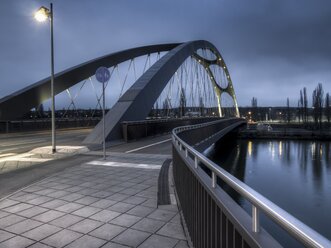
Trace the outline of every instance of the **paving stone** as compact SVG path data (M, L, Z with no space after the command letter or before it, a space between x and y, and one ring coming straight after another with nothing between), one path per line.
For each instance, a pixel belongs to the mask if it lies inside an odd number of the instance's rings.
M181 240L176 244L175 248L189 248L189 246L187 242L188 241Z
M26 201L34 199L38 197L39 197L39 195L31 193L26 193L22 192L25 194L15 197L10 197L11 199L23 202L28 202Z
M15 236L15 235L6 231L2 230L0 230L0 242L2 242L6 240Z
M84 235L70 230L63 230L41 241L44 243L51 246L56 247L63 247L68 244Z
M131 196L131 197L124 199L122 202L131 204L138 205L146 201L148 198L141 197L135 196Z
M76 192L80 193L78 191L82 190L83 189L85 188L78 186L73 186L71 187L66 189L66 191L72 192Z
M84 197L84 195L76 193L71 193L69 194L64 196L60 198L60 199L71 202L72 201L74 201L80 199Z
M129 227L133 225L139 221L140 219L141 221L141 217L139 217L131 215L125 214L123 214L110 221L110 223L122 226Z
M149 199L147 200L140 205L154 208L158 207L157 206L157 200L155 199Z
M84 236L76 240L67 246L65 247L68 248L97 248L102 246L106 241L87 235Z
M89 217L91 219L97 220L98 221L107 222L115 218L120 215L122 214L114 211L108 210L103 210Z
M22 236L38 241L39 241L61 230L60 228L48 224L44 224L34 229L28 231L22 234Z
M43 222L49 222L62 216L66 214L58 211L52 210L50 210L48 211L33 217L33 219Z
M86 196L84 197L79 199L74 202L82 204L86 205L89 205L99 200L99 198L94 197L90 196Z
M50 201L49 201L41 205L43 207L51 209L56 209L58 207L63 205L67 203L68 202L59 199L55 199Z
M85 219L75 224L68 228L71 230L86 234L95 229L103 224L103 223L98 221L87 219Z
M52 247L45 244L43 244L38 242L36 243L31 246L28 247L30 248L52 248Z
M141 248L153 248L158 247L167 248L171 248L175 246L179 240L153 234L155 235L153 235L151 236L138 247Z
M29 204L24 203L20 203L3 209L5 211L12 213L16 213L32 207L34 206Z
M100 211L101 209L93 207L88 206L84 206L86 207L80 208L80 209L73 212L72 214L84 217L88 217Z
M166 221L166 222L171 220L171 219L177 214L171 211L157 209L149 215L148 214L148 218L156 219L157 220Z
M168 223L164 225L157 233L158 234L165 236L174 238L183 240L187 240L186 239L182 226L174 223Z
M105 198L110 196L114 194L113 192L103 191L99 191L93 194L94 197L102 198Z
M104 224L104 225L100 227L89 233L89 235L103 239L107 240L108 241L110 240L125 230L127 229L116 225L108 224Z
M31 200L27 201L27 203L35 205L40 205L52 200L53 198L45 196L40 196Z
M9 215L10 215L10 213L2 211L0 211L0 219Z
M165 223L165 222L152 219L144 218L141 220L131 227L131 228L147 232L154 233L160 229Z
M29 187L22 190L25 192L26 192L30 193L38 191L44 189L42 187L35 185L31 185L33 186L29 186Z
M18 213L17 214L21 216L29 218L33 217L37 215L45 212L49 210L48 209L36 206L30 208L25 210Z
M81 190L78 192L78 193L82 194L86 196L93 196L94 193L98 191L98 190L86 188Z
M135 208L135 205L122 202L119 202L109 207L108 209L111 210L122 213L124 213L133 208L134 206Z
M91 204L90 206L91 206L99 208L107 208L117 203L117 201L110 200L106 199L102 199L98 201Z
M151 208L143 206L137 206L133 208L127 212L127 214L136 215L134 216L144 217L146 216L155 210L154 208Z
M0 220L0 228L4 228L17 223L22 221L26 220L26 218L16 215L11 214L5 217Z
M83 220L83 218L78 216L67 214L50 222L50 224L54 225L59 227L66 228L82 220Z
M123 194L118 193L114 194L106 198L108 199L116 201L123 201L123 200L128 198L130 196ZM114 188L113 186L112 189Z
M27 220L22 221L10 226L5 229L13 233L20 234L28 231L43 224L42 222L36 221L31 219L27 219Z
M24 248L34 243L36 241L33 241L33 240L18 236L16 236L12 238L1 243L0 244L0 248Z
M181 226L181 221L179 213L177 213L170 221L171 223L180 224Z
M46 196L56 191L55 189L44 189L42 190L34 192L37 194Z
M107 243L103 246L101 247L104 248L130 248L129 246L117 244L118 243L109 242Z
M69 213L70 213L84 207L84 205L73 202L72 202L65 204L55 209L58 211Z
M151 234L144 232L140 231L131 229L127 229L127 230L123 232L117 236L112 240L114 242L132 247L137 247Z

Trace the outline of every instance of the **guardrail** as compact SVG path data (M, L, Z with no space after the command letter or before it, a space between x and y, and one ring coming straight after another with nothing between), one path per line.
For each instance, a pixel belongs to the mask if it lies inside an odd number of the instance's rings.
M265 231L260 227L259 212L261 211L268 217L285 230L302 244L309 247L331 247L331 241L327 239L257 192L241 181L236 178L203 155L186 142L179 137L182 132L197 129L202 129L226 120L215 121L215 122L175 128L172 135L174 162L174 175L176 188L179 199L192 241L195 247L216 247L221 245L237 247L239 244L241 247L252 246L263 246L271 247L278 246L277 242L267 235ZM252 204L252 215L248 221L241 212L229 210L222 197L231 202L224 194L224 192L217 183L217 178L219 178ZM207 233L200 236L199 232L214 231L221 232L220 236L226 240L218 240L219 238ZM222 219L220 224L215 223L220 218L218 214L221 214L221 220L224 214L226 219L226 228L221 228L223 224ZM207 167L211 173L210 177L201 168L200 164ZM228 230L229 221L235 231ZM201 219L201 214L208 220ZM251 228L247 228L247 223L250 223ZM208 201L201 204L201 207L199 201ZM196 209L192 210L192 204ZM199 192L188 192L195 190ZM236 217L234 211L238 214ZM214 216L211 219L210 214ZM204 223L210 221L213 223ZM221 225L220 229L217 225Z

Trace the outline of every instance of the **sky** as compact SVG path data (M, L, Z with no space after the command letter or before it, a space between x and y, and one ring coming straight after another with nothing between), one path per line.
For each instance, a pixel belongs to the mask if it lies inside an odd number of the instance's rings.
M55 60L55 71L58 72L86 61L112 52L143 45L162 43L181 42L201 39L208 40L216 46L224 58L231 75L238 101L240 106L250 106L252 97L257 97L259 106L285 106L287 96L292 106L297 106L300 88L307 87L311 105L311 93L318 83L322 83L325 93L331 91L331 1L327 0L168 0L57 0L53 0L54 8ZM49 26L36 22L33 18L33 12L42 5L49 6L50 1L24 0L0 0L0 98L49 76L50 72L50 55Z

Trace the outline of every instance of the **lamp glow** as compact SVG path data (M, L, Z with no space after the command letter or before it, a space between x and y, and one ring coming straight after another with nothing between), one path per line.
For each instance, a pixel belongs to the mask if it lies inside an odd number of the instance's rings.
M34 16L35 18L38 22L42 22L46 21L49 18L50 14L50 10L43 6L39 8L37 12L36 12Z

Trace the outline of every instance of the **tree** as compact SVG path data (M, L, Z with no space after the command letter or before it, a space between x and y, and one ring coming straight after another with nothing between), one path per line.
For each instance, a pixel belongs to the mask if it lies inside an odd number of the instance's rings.
M327 93L325 99L325 115L327 119L328 124L330 124L331 114L330 98L329 93Z
M303 122L304 120L304 108L303 110L304 106L303 93L301 89L300 92L300 98L298 102L299 116L299 123L301 119Z
M312 99L313 114L314 118L315 126L317 127L318 125L321 130L322 121L323 105L323 100L324 93L323 88L321 83L319 83L313 92Z
M289 98L287 98L287 104L286 113L286 117L287 123L290 123L291 117L290 109Z
M303 90L303 111L304 123L307 123L308 121L308 103L307 94L306 87L304 87Z

